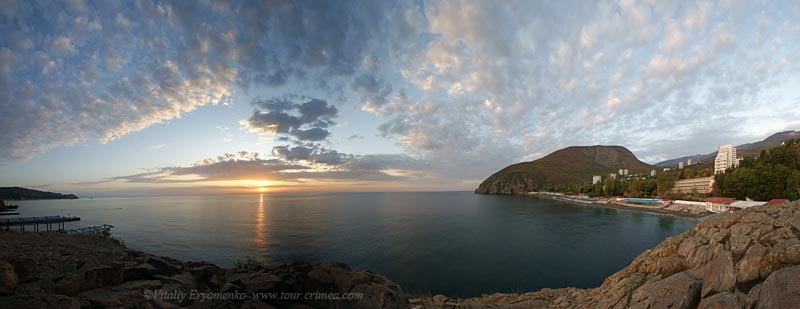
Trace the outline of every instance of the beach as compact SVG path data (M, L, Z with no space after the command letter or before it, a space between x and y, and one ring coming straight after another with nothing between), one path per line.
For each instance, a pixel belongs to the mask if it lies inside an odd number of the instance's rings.
M713 215L713 213L706 211L701 211L697 209L682 208L687 210L685 211L674 210L666 208L673 207L674 204L667 204L656 206L637 205L637 204L619 202L611 199L599 199L596 201L559 196L540 192L528 193L537 197L553 199L573 203L595 207L611 209L615 209L644 212L663 215L667 215L693 219L701 219L708 216Z

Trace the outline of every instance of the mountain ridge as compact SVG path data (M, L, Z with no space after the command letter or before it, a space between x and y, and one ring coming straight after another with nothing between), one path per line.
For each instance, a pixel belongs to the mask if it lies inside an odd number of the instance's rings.
M746 155L757 155L761 150L771 148L777 146L782 142L789 139L800 137L800 131L790 130L787 131L777 132L760 141L743 144L736 146L739 156ZM679 157L680 158L671 159L656 163L655 166L667 167L672 166L676 166L680 162L686 162L687 159L691 159L695 162L699 162L710 158L714 158L717 154L717 150L713 152L705 155L701 154Z

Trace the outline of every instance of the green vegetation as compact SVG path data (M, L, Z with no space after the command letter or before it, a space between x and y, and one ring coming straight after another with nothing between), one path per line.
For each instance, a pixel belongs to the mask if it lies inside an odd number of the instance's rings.
M762 151L757 158L749 157L743 158L738 167L729 169L724 173L715 176L715 195L726 196L741 199L750 198L756 200L769 200L775 198L784 198L792 200L800 199L800 194L797 189L800 182L800 142L796 139L786 141L782 146Z

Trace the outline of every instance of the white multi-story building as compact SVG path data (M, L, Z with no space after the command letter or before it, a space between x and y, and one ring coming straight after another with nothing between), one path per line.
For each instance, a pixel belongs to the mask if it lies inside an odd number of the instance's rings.
M597 183L601 182L601 176L599 175L593 175L592 182L592 184L597 184Z
M679 162L678 168L681 169L685 168L684 167L684 162L680 161L682 162Z
M654 169L653 168L650 172L650 176L652 177L656 176L656 170Z
M692 159L687 159L687 165L692 165Z
M738 166L738 161L736 152L736 148L729 144L727 145L723 145L718 148L718 153L715 159L715 163L714 167L715 173L724 173L726 169Z

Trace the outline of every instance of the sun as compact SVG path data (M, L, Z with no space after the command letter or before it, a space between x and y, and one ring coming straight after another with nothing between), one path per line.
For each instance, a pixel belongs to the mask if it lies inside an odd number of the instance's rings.
M267 189L264 187L259 187L258 190L260 192L265 192Z

